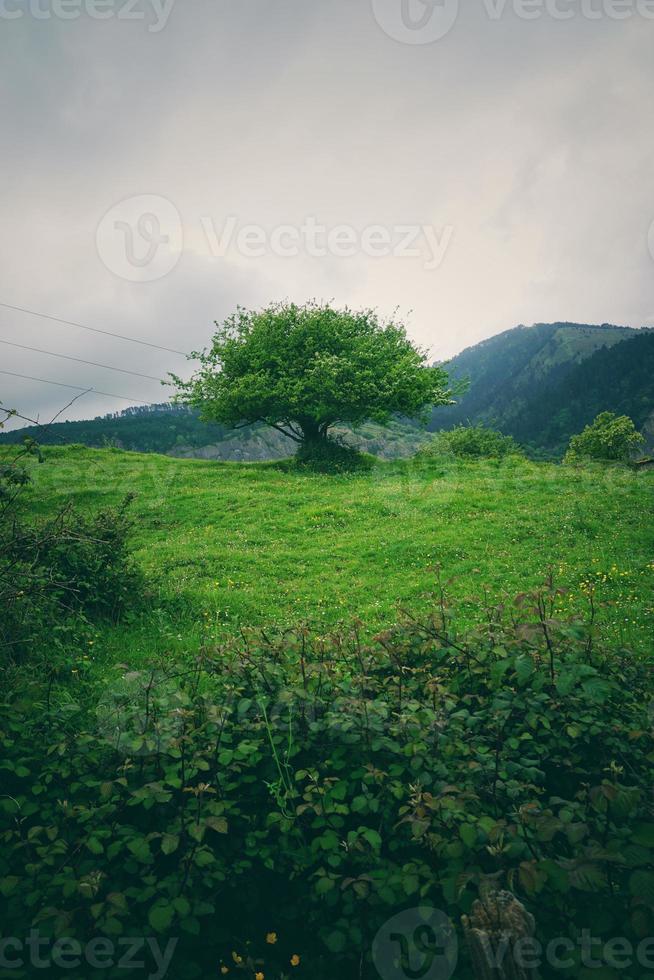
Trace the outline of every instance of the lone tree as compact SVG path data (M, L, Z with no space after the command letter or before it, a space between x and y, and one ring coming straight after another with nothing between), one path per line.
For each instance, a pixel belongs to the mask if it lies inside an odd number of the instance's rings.
M328 445L330 429L338 423L356 424L370 419L385 424L394 414L412 418L420 417L429 406L450 403L445 370L427 363L427 355L409 340L402 324L381 322L373 311L338 310L312 302L302 306L274 304L258 312L241 309L217 327L211 348L195 355L201 366L188 383L173 376L183 402L200 409L202 419L238 426L264 422L297 442L308 456Z

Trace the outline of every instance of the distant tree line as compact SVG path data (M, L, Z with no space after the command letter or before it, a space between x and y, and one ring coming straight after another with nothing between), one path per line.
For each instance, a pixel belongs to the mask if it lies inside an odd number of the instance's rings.
M472 347L456 357L448 366L454 386L469 378L469 389L458 396L456 405L434 409L429 428L436 431L463 425L486 425L512 436L533 454L554 457L564 453L571 437L580 431L603 411L631 417L640 430L654 411L654 331L634 331L626 328L585 326L560 323L515 328Z
M200 421L197 412L182 405L161 404L150 406L138 406L91 420L71 421L55 424L38 433L40 443L45 445L72 444L78 443L95 448L113 446L132 451L165 453L180 445L196 448L221 441L232 429L228 426ZM0 443L19 444L32 433L29 427L0 434Z

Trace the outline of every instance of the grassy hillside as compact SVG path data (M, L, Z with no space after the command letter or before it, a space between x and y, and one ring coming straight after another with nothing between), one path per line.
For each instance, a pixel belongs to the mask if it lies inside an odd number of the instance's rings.
M562 601L566 609L581 611L587 607L584 592L590 582L599 584L600 614L614 636L635 647L646 648L654 626L654 520L654 474L617 469L570 468L519 461L458 462L454 460L380 462L370 473L339 476L306 475L281 464L240 464L177 460L159 456L70 447L45 449L45 463L30 463L36 486L29 492L45 506L71 498L89 508L119 501L125 493L135 491L136 553L153 586L155 611L97 635L92 654L99 665L116 658L133 665L154 652L191 651L201 640L252 625L315 623L321 630L360 616L369 632L394 620L398 603L417 608L435 584L435 565L440 564L453 592L474 620L479 598L486 590L500 600L538 584L552 566L559 584L571 590Z
M458 934L457 978L472 980L475 974L460 925L490 881L511 890L511 908L534 915L542 947L561 935L626 936L634 945L654 929L654 812L651 805L651 639L654 627L654 474L621 467L565 467L508 457L501 461L465 461L443 456L370 464L372 469L342 476L310 475L290 463L220 463L74 447L45 447L43 463L30 459L32 479L6 529L2 580L8 616L18 627L5 646L0 704L3 792L0 796L0 881L8 935L71 936L85 944L95 937L151 936L145 957L151 977L165 947L175 980L223 976L371 980L383 972L376 935L420 906L444 910ZM122 548L125 529L120 512L104 510L132 491L136 571ZM33 538L33 517L50 517L67 501L77 506ZM438 582L437 564L453 604L428 596ZM85 962L70 980L93 976ZM551 570L555 583L533 591ZM62 594L56 608L46 603L53 590Z

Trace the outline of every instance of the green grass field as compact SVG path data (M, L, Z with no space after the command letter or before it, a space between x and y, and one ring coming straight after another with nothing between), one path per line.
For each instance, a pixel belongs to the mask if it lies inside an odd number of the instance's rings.
M19 496L17 534L28 571L4 588L17 604L43 549L45 578L34 578L17 655L4 663L7 693L0 701L3 794L0 798L0 893L8 899L8 932L23 937L33 928L79 937L144 935L179 941L170 975L185 980L224 974L283 980L289 976L372 978L375 934L411 906L443 909L456 927L472 911L483 880L500 882L534 916L542 943L592 927L606 942L617 934L635 942L654 932L654 816L651 805L651 662L654 619L654 474L619 466L560 466L514 458L464 461L441 455L369 464L351 475L313 475L292 463L216 463L70 446L45 448L43 462L27 458L32 481ZM144 575L133 575L123 557L124 521L99 513L133 493L131 545ZM20 532L36 519L51 519L66 506L61 549L48 565L48 535ZM452 621L426 616L440 574L452 599ZM540 585L551 572L561 591L548 591L537 622L532 602L510 602ZM458 977L474 976L460 928ZM54 607L34 600L52 583L65 593ZM83 618L68 601L67 583L87 597ZM333 628L359 621L358 631L324 639ZM119 601L128 588L143 589L142 602ZM124 609L117 626L100 616ZM505 604L503 617L494 616L492 602Z
M435 584L438 565L464 619L475 620L484 593L500 601L541 583L550 568L568 593L561 601L565 611L585 613L589 583L596 585L601 618L612 636L635 650L650 649L654 625L654 473L636 473L624 468L573 468L519 460L462 462L452 459L379 463L369 472L341 476L305 474L283 464L242 464L176 460L161 456L67 447L46 449L44 464L29 463L34 480L33 498L43 512L71 498L80 507L95 508L119 502L126 493L134 492L135 554L154 592L153 610L110 629L99 629L90 655L98 668L117 659L135 665L154 654L192 653L203 642L250 625L294 625L308 621L322 630L360 618L368 632L393 622L399 605L418 610Z

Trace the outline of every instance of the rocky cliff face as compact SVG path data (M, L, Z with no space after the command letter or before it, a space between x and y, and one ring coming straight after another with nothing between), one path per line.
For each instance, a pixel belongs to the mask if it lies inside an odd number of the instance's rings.
M235 436L219 442L199 447L194 447L182 445L175 447L166 454L178 458L192 458L208 460L247 462L253 462L280 459L291 456L295 450L294 443L279 433L272 432L266 434L239 437Z
M238 432L219 442L199 447L179 445L169 451L168 455L180 458L196 458L208 460L254 462L287 458L295 453L296 446L294 442L272 429L260 429L239 436ZM361 451L386 459L404 458L412 455L430 438L429 434L417 429L394 423L387 428L370 424L363 426L355 432L347 429L335 429L334 432L348 443Z

